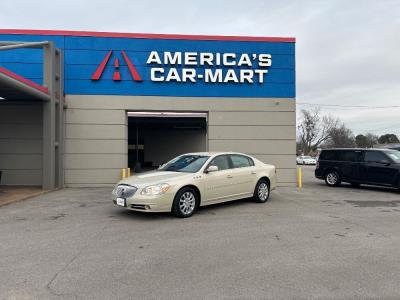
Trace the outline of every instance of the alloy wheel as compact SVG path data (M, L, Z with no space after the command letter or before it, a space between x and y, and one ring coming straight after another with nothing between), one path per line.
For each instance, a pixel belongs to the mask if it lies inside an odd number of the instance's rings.
M187 215L191 214L194 210L195 209L196 201L195 197L193 193L189 191L188 191L184 193L183 193L179 199L179 208L182 214Z
M268 197L269 193L269 189L267 184L263 182L259 185L258 190L258 196L260 200L265 201Z
M333 185L335 185L337 183L338 179L337 175L334 173L329 173L326 178L326 179L328 183L328 184Z

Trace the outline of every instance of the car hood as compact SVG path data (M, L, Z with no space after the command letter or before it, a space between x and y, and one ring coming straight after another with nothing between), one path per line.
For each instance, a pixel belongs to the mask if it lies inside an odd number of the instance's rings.
M135 186L140 187L160 183L167 183L172 181L179 180L185 177L193 176L193 173L178 172L166 171L148 171L150 172L139 173L141 174L131 176L127 178L122 179L118 184L126 184Z

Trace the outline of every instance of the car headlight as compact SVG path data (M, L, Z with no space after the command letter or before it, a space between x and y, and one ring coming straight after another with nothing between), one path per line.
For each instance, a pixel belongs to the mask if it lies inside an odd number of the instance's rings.
M169 184L165 183L160 183L162 184L152 185L148 186L142 189L141 194L144 195L160 195L165 193L169 190L170 186Z

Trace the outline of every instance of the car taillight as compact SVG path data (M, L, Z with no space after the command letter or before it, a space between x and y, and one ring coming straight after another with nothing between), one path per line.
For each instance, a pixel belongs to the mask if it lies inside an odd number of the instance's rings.
M319 161L317 161L316 164L316 169L320 168L319 167Z

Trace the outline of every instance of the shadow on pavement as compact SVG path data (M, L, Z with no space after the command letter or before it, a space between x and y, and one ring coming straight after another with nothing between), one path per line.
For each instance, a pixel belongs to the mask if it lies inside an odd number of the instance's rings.
M109 218L115 217L119 217L127 219L128 218L133 218L143 220L147 220L151 221L154 220L176 218L172 214L168 212L164 212L160 213L156 212L135 211L122 208L114 210L114 215L110 215ZM196 211L194 215L208 214L215 215L220 209L235 208L248 205L262 205L262 203L257 203L253 202L251 198L243 198L245 199L235 200L231 201L222 203L214 204L201 207ZM271 198L268 202L272 200Z

